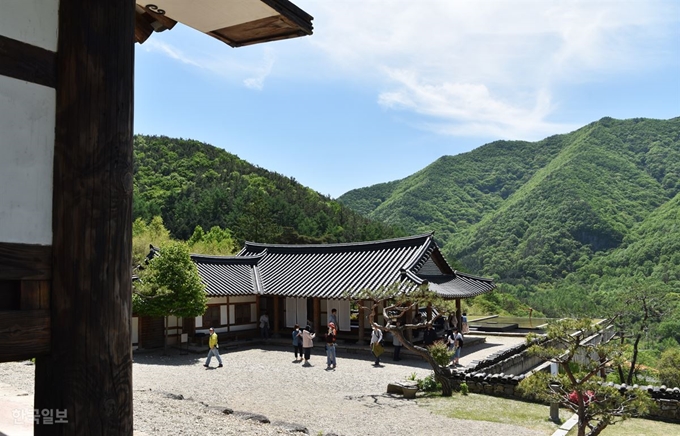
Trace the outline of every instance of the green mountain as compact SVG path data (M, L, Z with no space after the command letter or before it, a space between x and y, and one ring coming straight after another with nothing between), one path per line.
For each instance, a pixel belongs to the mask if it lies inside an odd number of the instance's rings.
M300 184L293 179L255 166L221 149L197 141L155 136L136 135L134 139L134 186L133 219L142 218L149 222L153 216L161 216L166 227L175 239L188 240L197 225L207 230L215 226L232 231L237 239L272 243L328 243L382 239L406 235L403 231L375 220L364 217L345 206Z
M504 289L549 313L558 313L554 298L543 298L539 290L552 289L572 274L577 274L581 285L596 286L596 276L616 270L618 277L651 277L652 272L680 285L680 267L672 254L656 255L669 247L676 247L665 235L677 235L678 209L677 196L680 191L680 118L665 120L642 119L618 120L605 118L571 133L553 136L537 142L496 141L461 155L443 157L422 170L404 179L348 192L339 198L341 202L369 217L402 227L409 232L433 230L445 253L460 268L480 275L494 276Z

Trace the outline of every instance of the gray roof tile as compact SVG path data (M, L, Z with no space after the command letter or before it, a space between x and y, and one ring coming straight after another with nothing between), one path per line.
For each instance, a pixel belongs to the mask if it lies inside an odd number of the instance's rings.
M386 240L355 243L298 245L265 244L248 242L237 256L218 257L193 255L192 259L196 263L209 295L244 295L256 293L289 297L341 299L349 292L355 294L364 289L376 289L402 280L407 287L414 288L426 281L430 283L430 288L445 298L469 298L492 290L495 286L492 280L455 272L446 262L430 233L413 236ZM427 275L418 275L418 271L429 259ZM433 262L442 274L431 274Z

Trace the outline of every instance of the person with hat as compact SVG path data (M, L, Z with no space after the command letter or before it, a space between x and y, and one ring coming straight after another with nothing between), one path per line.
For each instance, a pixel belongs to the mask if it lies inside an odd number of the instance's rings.
M208 354L207 359L204 365L206 368L210 367L210 362L213 355L215 356L219 363L218 368L223 367L222 361L219 353L218 336L216 332L215 334L214 328L211 327L209 330L210 337L209 338L209 350Z
M334 322L330 322L328 325L328 331L326 335L327 370L330 369L335 369L336 365L336 339L337 337L336 326Z

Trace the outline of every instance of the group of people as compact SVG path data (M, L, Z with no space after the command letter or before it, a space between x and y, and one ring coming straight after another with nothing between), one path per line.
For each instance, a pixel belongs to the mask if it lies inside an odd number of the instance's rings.
M462 333L467 333L467 319L465 312L461 317L462 331L457 328L457 319L453 313L445 320L445 328L446 332L445 341L453 355L452 365L458 365L464 339ZM309 365L313 341L316 335L311 326L309 320L303 330L296 323L292 335L292 344L294 349L295 363L304 360L304 365ZM324 336L327 361L327 370L336 369L337 359L336 347L338 322L336 309L332 309L328 319L327 332ZM380 357L384 353L383 340L383 333L379 326L373 325L370 343L371 350L375 358L374 366L380 366ZM218 349L218 337L211 326L209 337L209 351L204 367L210 367L211 357L216 357L219 367L224 367ZM428 324L423 337L423 345L428 346L432 345L439 339L432 325ZM260 318L261 334L264 339L269 339L269 319L265 312ZM393 361L401 360L400 355L402 344L398 336L393 333L392 342L394 348ZM400 321L396 321L395 327L400 327ZM417 337L418 330L414 330L414 337Z
M311 354L311 350L313 347L313 340L316 335L311 326L311 322L308 321L304 329L301 330L299 325L295 324L292 334L292 341L294 352L296 362L303 359L303 351L305 365L309 365L309 361ZM330 317L329 315L328 330L324 337L326 343L325 346L327 358L327 370L335 369L337 364L336 353L337 329L337 310L333 308Z

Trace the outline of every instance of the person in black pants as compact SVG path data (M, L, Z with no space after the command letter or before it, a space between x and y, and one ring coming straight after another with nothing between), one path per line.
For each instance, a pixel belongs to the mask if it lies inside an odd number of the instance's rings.
M423 343L425 347L433 345L436 339L437 339L437 335L436 332L431 324L429 324L424 334Z

